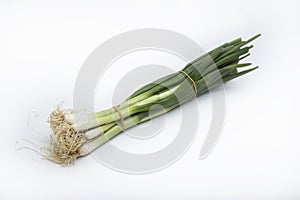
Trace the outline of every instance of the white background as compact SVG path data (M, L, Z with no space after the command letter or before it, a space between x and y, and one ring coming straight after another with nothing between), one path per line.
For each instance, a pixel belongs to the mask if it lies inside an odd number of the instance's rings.
M0 72L1 111L0 168L0 199L183 199L300 199L300 155L299 116L300 111L299 76L300 72L299 59L300 32L299 21L300 4L297 0L275 1L232 1L99 1L2 1L0 3ZM199 117L199 133L191 147L180 160L168 168L153 174L139 175L123 174L102 166L90 156L80 159L75 166L65 168L40 159L40 156L30 151L16 149L25 145L23 138L38 143L46 142L46 138L50 133L46 120L53 107L63 100L65 106L71 107L74 84L82 63L91 52L104 41L117 34L134 29L147 27L169 29L186 35L208 50L222 43L241 36L247 38L258 33L262 33L262 37L254 43L255 47L249 60L260 66L258 71L226 85L226 119L221 139L211 155L204 160L198 160L199 153L210 121L211 111L210 97L206 95L199 99L199 107L202 111ZM168 115L177 123L175 116L181 113L176 111ZM33 111L37 111L39 117L35 117ZM108 107L107 101L101 108ZM110 85L105 86L109 92ZM28 115L31 119L28 126Z

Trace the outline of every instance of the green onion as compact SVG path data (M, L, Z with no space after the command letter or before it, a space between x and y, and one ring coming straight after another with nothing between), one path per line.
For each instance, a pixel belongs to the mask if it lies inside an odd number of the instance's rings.
M50 114L49 121L53 133L50 144L44 156L49 160L64 165L73 164L78 157L85 156L125 130L139 124L166 113L186 102L190 101L199 96L207 92L209 89L217 87L221 84L253 71L258 67L243 69L252 63L240 63L240 61L249 55L249 50L254 46L245 46L261 35L259 34L245 41L239 38L224 44L212 50L191 62L178 72L170 74L144 86L137 90L125 100L117 106L106 110L91 114L92 119L87 122L79 122L75 121L75 111L63 109L59 107ZM160 106L151 111L151 116L148 114L151 107L158 104Z

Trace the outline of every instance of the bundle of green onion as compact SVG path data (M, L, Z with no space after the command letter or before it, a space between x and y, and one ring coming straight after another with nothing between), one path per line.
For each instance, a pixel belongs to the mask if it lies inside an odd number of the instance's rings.
M252 63L240 63L241 60L249 55L249 50L254 46L245 46L261 35L257 35L246 41L239 38L224 44L203 55L185 66L181 71L166 76L144 86L135 92L119 105L103 111L91 114L92 118L87 122L79 122L75 120L74 111L58 108L50 114L49 122L54 134L51 138L51 143L47 150L45 157L54 162L64 165L68 165L74 163L76 158L87 155L97 148L123 131L133 126L146 121L154 117L159 116L189 101L213 88L256 69L258 67L242 70L239 68L250 66ZM160 105L156 109L152 109L154 105ZM151 110L151 116L149 113L150 108Z

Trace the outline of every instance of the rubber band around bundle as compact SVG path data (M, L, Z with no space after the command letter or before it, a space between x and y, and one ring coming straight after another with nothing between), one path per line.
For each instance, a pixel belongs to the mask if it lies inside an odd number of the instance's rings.
M121 124L122 129L125 130L125 126L124 119L118 107L119 106L114 106L113 108L115 109L118 114L120 118Z
M195 95L196 98L197 94L197 87L195 81L185 72L180 70L179 72L183 74L190 79L190 80L193 84Z

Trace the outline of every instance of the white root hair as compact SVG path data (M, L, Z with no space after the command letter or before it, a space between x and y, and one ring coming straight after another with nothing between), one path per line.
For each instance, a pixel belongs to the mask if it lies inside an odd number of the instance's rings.
M63 165L68 165L73 164L76 160L76 158L80 156L80 148L87 140L85 134L79 132L74 128L73 123L68 120L66 116L71 114L74 112L71 110L63 110L58 106L50 115L49 120L50 126L54 134L51 137L50 145L46 149L44 156L47 159L53 162Z

